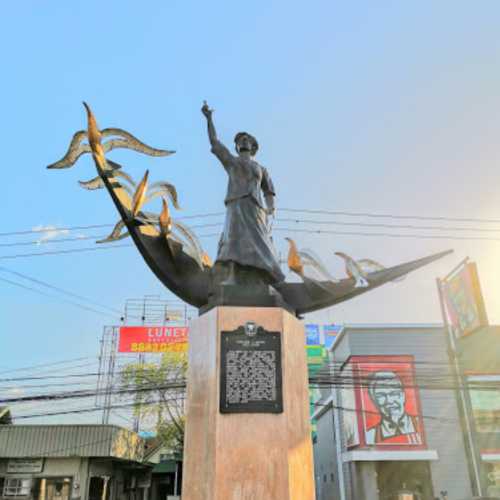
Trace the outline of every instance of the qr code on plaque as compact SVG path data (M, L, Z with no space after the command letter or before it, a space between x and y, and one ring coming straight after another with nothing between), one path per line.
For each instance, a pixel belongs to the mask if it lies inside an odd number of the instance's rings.
M235 350L227 352L226 363L226 401L229 403L244 403L260 401L272 401L276 400L276 359L274 351L241 351Z

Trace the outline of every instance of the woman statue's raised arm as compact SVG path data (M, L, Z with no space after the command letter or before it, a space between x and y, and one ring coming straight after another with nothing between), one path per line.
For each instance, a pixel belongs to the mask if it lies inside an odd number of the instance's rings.
M226 163L232 159L232 156L228 149L218 140L215 128L212 117L213 111L208 105L205 100L201 110L201 111L206 118L207 119L208 135L211 147L211 151L223 164L227 168Z

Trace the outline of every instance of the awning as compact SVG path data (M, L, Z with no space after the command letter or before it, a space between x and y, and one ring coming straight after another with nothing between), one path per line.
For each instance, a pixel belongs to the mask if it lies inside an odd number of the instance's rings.
M177 466L177 462L173 460L169 460L157 463L153 469L153 474L160 473L175 473L176 471Z
M436 450L418 450L396 451L364 450L355 450L351 451L345 452L342 455L342 462L365 461L423 461L438 460L438 454Z

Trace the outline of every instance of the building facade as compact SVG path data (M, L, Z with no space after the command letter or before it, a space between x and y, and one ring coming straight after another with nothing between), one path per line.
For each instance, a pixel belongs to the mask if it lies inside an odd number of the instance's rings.
M457 336L454 340L453 350L459 373L460 387L464 388L461 395L461 402L463 406L464 434L466 438L470 453L470 467L473 478L474 492L482 495L500 498L500 326L486 326L466 335Z
M143 463L144 442L136 433L111 425L1 425L0 430L0 499L7 500L146 500L149 492L152 467Z
M182 457L179 456L163 444L161 440L157 438L151 438L146 441L146 446L145 461L153 466L151 484L148 500L180 500L182 488Z
M390 500L399 498L425 500L440 498L441 492L446 492L450 499L465 498L472 493L470 471L457 400L456 383L450 366L445 332L442 327L433 325L354 325L344 327L329 352L331 387L323 387L315 415L317 430L315 449L315 471L318 500Z

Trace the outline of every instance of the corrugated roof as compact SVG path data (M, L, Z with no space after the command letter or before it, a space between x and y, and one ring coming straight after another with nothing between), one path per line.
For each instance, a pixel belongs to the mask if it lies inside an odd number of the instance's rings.
M0 458L52 457L108 457L136 461L142 461L144 452L144 441L135 433L117 426L107 425L6 425L0 427Z

